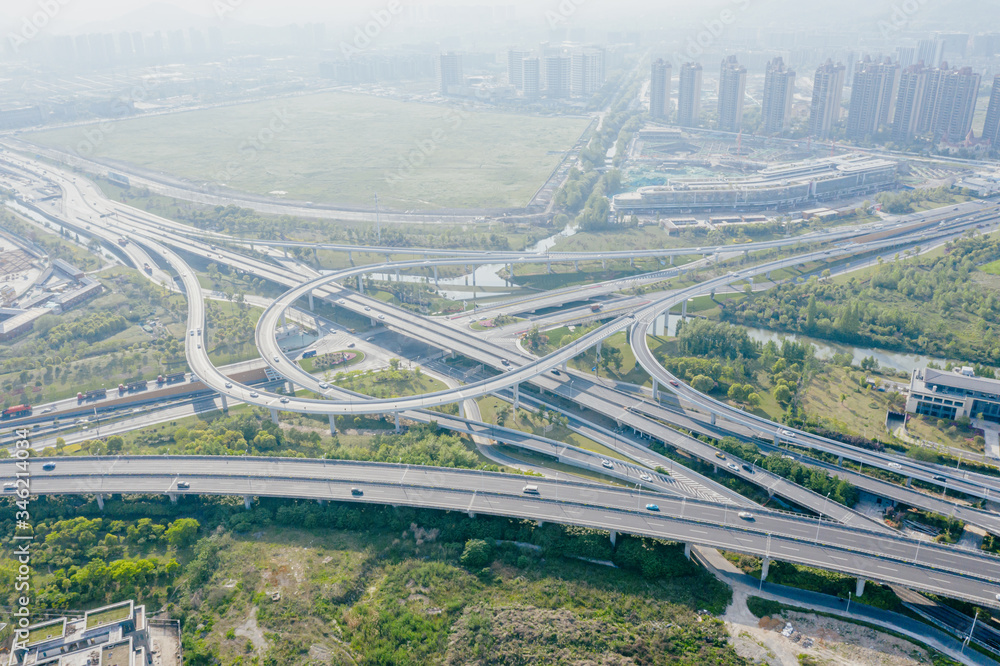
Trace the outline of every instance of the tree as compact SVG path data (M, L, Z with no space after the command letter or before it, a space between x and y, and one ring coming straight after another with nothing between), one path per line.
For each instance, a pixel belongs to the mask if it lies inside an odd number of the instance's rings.
M491 563L493 556L493 545L485 540L479 539L470 539L466 543L462 554L460 560L463 565L471 569L480 569L487 566Z
M691 385L697 392L706 393L715 388L716 382L710 377L703 375L696 375L691 381Z
M165 532L165 536L168 542L177 549L183 549L188 547L195 542L200 525L196 519L190 518L182 518L172 522Z
M124 439L119 435L111 435L106 441L107 450L109 454L116 454L121 453L124 447Z
M746 403L752 408L758 407L761 403L761 398L759 394L755 392L751 392L747 397Z
M773 391L773 395L779 403L786 404L790 402L792 397L791 392L786 384L779 384Z

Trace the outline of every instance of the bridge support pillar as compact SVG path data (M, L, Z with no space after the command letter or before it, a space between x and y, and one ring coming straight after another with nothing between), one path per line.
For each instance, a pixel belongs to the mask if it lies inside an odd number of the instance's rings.
M364 294L364 287L363 280L361 275L357 275L358 290L360 294Z
M765 276L767 280L771 280L771 273L769 270L765 275Z
M253 497L249 495L244 495L243 498L246 511L250 509L253 501Z
M513 410L515 413L519 406L519 384L515 384L513 387L513 394L514 398L513 403ZM516 418L516 412L515 414L515 420Z
M659 388L658 381L654 376L652 379L652 396L654 401L659 401Z
M550 261L548 262L547 263L547 273L550 274L552 273L551 265L551 261Z
M597 362L599 363L602 351L602 342L600 339L597 343L596 348Z
M537 528L540 529L545 525L545 521L540 520L538 521L537 522Z
M224 412L228 412L228 409L227 396L221 393L220 398L221 396L222 411Z
M349 262L352 266L353 264L353 252L349 250L348 253Z
M615 546L618 534L617 531L612 530L609 532L609 536L612 546Z
M278 410L275 408L270 408L269 410L271 419L273 423L277 424L279 423Z
M630 257L630 267L633 268L634 268L634 257Z
M401 282L400 273L399 269L397 268L396 267L395 274L396 281L397 283Z
M103 511L104 509L104 499L103 494L99 494L95 496L97 497L96 498L99 509Z
M514 271L514 264L510 262L509 267L509 276L508 281L509 285L513 285L514 281L515 274Z
M674 255L670 255L669 259L669 263L672 267L674 264Z
M318 264L318 250L314 245L313 249L314 257L314 262Z
M331 414L329 417L330 428L330 432L332 436L337 436L337 431L335 419L335 415Z
M906 487L911 487L912 483L912 478L908 477L906 480Z
M767 489L769 498L773 498L774 496L774 492L773 488L770 487Z
M761 581L766 580L769 570L769 566L771 562L770 557L765 557L762 561Z
M579 262L576 260L574 260L574 272L579 272Z
M308 296L309 305L310 311L314 311L314 296L312 292L310 292Z
M387 264L391 262L391 260L390 253L385 253L385 257L386 261Z
M294 383L290 380L288 380L287 383L287 390L288 394L294 396L295 392L295 387Z
M401 430L401 428L399 412L395 412L395 430L398 434Z
M602 259L601 261L602 265L602 270L605 270L606 268L606 260Z
M476 518L476 514L474 512L470 511L468 513L469 518L474 519Z
M434 281L436 288L438 285L438 269L437 265L434 265L433 268Z
M712 425L716 425L717 415L713 412L710 416L710 422Z
M171 503L176 504L178 501L178 495L175 493L168 493L168 497L171 502Z
M684 555L689 561L691 558L691 544L689 543L685 543L684 546Z
M681 316L682 318L686 318L687 314L687 300L682 301Z
M564 361L562 365L562 370L568 372L568 361Z
M282 323L282 327L286 326L287 324L286 312L282 312L282 316L281 321Z
M843 456L842 455L838 455L837 464L838 466L842 466L843 458Z
M856 587L855 596L860 598L864 592L866 580L863 578L858 578L856 583Z

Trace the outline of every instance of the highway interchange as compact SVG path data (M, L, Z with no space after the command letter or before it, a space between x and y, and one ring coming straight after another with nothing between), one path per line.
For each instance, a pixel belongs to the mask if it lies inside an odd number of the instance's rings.
M615 440L625 461L615 460L608 475L637 487L633 490L540 478L538 496L525 496L522 477L455 470L437 470L327 461L322 463L246 458L190 461L182 458L57 459L56 473L39 475L31 481L33 493L190 493L335 499L430 507L534 519L658 537L817 566L877 581L895 583L1000 608L1000 558L947 546L929 545L891 532L883 525L760 469L733 473L826 518L810 518L753 507L753 521L738 518L737 509L750 503L714 487L704 500L652 468L673 464L642 445L643 437L655 437L710 463L718 450L666 425L698 421L698 429L789 442L931 483L943 477L947 488L987 499L1000 489L1000 481L853 447L786 428L702 396L666 372L649 351L646 334L656 319L690 299L809 261L829 261L940 243L983 224L996 225L997 207L972 205L881 226L884 238L856 240L873 230L860 228L754 245L649 251L645 256L702 255L706 264L746 251L777 248L792 255L714 277L687 288L660 293L540 360L501 340L475 335L465 317L452 320L420 317L343 286L364 274L457 265L575 262L608 259L609 253L470 253L458 257L425 252L426 258L353 268L321 275L299 263L293 267L259 240L254 257L222 246L182 225L104 198L91 183L59 169L4 153L4 168L57 186L64 195L49 208L34 206L37 212L68 227L85 230L139 268L146 262L155 267L153 280L182 288L188 303L187 361L195 376L220 395L270 410L329 416L352 414L386 414L412 421L437 421L439 426L542 452L581 468L600 471L604 461L589 452L554 442L466 419L451 419L425 409L491 394L507 395L515 404L545 401L548 394L610 419L635 435ZM278 345L274 332L291 306L317 298L368 317L375 323L468 358L495 370L495 375L434 394L377 400L346 392L304 372ZM318 398L297 397L239 384L213 365L204 346L205 297L196 275L181 253L252 272L289 289L266 309L256 330L256 344L270 369ZM567 361L625 330L640 365L654 379L654 400L564 369ZM962 519L1000 534L999 517L893 484L890 496L908 504L960 511ZM655 399L664 387L702 413L679 413ZM587 297L583 286L558 294L561 303ZM661 271L651 282L682 274L684 266ZM713 482L685 469L693 484L709 488ZM866 477L873 492L891 484ZM363 497L351 495L352 484L365 484ZM122 249L114 241L125 233L132 242ZM577 414L578 427L595 427ZM175 487L182 476L190 490ZM398 248L369 248L399 254ZM521 384L533 390L521 396Z

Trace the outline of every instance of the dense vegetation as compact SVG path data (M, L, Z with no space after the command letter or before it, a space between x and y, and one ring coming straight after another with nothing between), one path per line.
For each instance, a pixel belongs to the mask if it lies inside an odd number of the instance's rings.
M816 280L801 284L788 284L738 300L730 300L721 304L721 315L726 321L805 334L845 343L942 356L995 365L1000 362L1000 339L997 328L1000 323L1000 303L995 289L977 280L977 266L1000 258L1000 237L964 237L948 245L944 256L918 263L883 262L866 278L853 277L846 284Z
M605 533L482 516L473 519L451 513L370 505L261 499L246 511L239 499L189 497L174 506L165 498L110 499L102 513L93 501L51 497L34 501L37 536L35 586L40 590L34 610L84 607L133 598L153 611L161 608L182 621L185 663L196 666L217 664L283 666L313 663L310 653L319 648L338 661L366 664L502 664L529 656L538 662L630 660L647 664L746 664L730 647L721 621L697 616L700 608L719 614L729 602L729 590L707 572L685 559L679 545L622 536L614 552ZM0 576L8 578L17 570L11 557L13 541L3 541ZM571 559L578 556L614 560L618 570ZM13 511L1 511L3 534L11 534Z

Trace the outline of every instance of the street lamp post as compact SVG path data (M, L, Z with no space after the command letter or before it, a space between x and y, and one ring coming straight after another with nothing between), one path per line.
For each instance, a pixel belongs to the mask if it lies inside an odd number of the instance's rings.
M850 591L848 592L849 596L846 612L849 613L850 606L852 598L852 594Z

